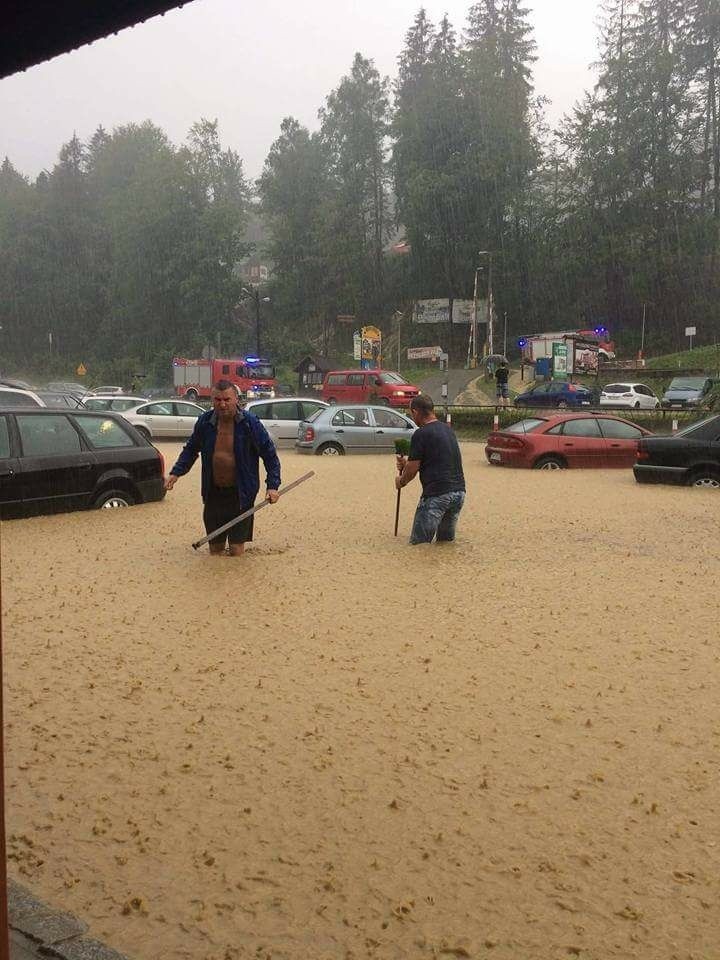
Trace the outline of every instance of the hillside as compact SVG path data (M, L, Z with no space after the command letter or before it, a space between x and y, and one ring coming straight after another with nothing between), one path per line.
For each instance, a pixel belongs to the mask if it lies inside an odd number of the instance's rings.
M663 355L646 360L646 369L661 369L668 370L673 368L690 369L702 369L709 372L714 372L720 375L720 344L716 344L676 353Z

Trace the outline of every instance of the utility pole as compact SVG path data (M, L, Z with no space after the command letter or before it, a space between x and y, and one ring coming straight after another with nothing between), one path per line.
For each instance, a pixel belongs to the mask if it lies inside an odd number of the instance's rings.
M477 256L486 257L488 262L487 271L487 314L486 318L487 328L487 335L485 347L486 355L494 353L493 330L493 313L492 290L492 275L493 255L492 251L479 251ZM477 270L476 272L476 292L477 290ZM477 304L477 291L475 297L475 304ZM477 314L477 306L475 306L475 318Z
M488 317L487 321L488 337L488 352L491 356L494 352L494 340L493 319L494 311L492 285L492 276L493 256L492 252L488 252L488 302L487 311Z
M395 315L397 322L397 371L400 372L401 366L401 321L404 314L400 311L396 311Z
M473 319L471 333L471 347L469 361L469 367L473 369L477 368L477 345L478 323L478 276L479 268L476 268L474 279L473 304Z
M504 315L504 324L503 347L503 357L507 359L507 313L505 310Z
M645 330L646 316L646 303L643 303L642 325L641 330L641 344L640 348L639 359L643 359L644 355Z

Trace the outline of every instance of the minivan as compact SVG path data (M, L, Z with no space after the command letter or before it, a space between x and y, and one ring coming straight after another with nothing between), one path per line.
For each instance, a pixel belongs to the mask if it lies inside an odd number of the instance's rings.
M662 399L663 404L673 409L704 406L709 401L715 385L713 378L701 376L682 376L673 378Z
M418 396L420 392L418 387L409 383L399 373L380 369L366 370L333 370L326 374L323 383L321 397L329 403L378 403L395 407L408 407L412 398Z

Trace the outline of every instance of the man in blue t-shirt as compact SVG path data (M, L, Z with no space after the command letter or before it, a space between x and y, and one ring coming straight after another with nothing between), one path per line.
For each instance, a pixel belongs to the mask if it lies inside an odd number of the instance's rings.
M454 540L457 521L465 499L465 485L461 454L457 440L452 430L448 425L437 420L432 399L426 395L420 395L412 399L409 413L419 429L412 436L409 457L397 457L399 474L394 481L398 490L410 483L419 471L423 492L416 511L410 538L410 544L450 541Z

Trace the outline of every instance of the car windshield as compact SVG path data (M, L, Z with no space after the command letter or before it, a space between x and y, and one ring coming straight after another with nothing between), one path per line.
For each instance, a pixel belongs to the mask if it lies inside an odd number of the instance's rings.
M671 390L686 390L684 389L701 390L705 386L706 380L705 378L692 377L679 377L672 380L668 389Z
M385 372L381 374L380 380L385 384L408 384L408 381L398 374L393 372Z
M274 379L275 375L275 371L273 366L269 364L253 364L247 366L247 377L254 379Z
M504 432L519 433L528 433L536 428L546 422L544 419L538 418L528 418L513 424L507 427L503 428Z

